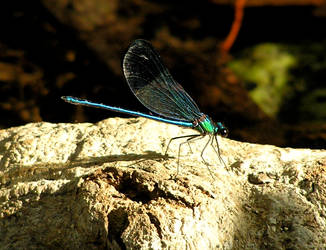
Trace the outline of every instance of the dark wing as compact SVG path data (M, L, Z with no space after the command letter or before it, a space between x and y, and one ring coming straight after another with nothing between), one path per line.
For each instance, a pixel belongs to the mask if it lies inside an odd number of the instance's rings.
M193 121L201 116L201 112L196 104L183 88L183 87L174 80L167 69L162 62L159 55L148 41L139 39L134 41L130 46L123 60L123 70L128 84L134 94L142 104L150 110L162 116L176 120Z

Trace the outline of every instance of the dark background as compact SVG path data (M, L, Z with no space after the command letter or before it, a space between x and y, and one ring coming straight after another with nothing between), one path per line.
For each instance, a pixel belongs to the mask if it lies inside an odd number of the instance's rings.
M326 71L325 54L311 49L311 44L319 44L324 49L326 34L326 5L316 5L314 1L300 1L300 6L288 5L288 1L260 1L258 6L254 1L247 1L240 30L233 45L230 50L223 51L220 46L228 35L234 20L234 1L227 4L223 1L106 1L102 0L88 1L17 1L9 1L0 8L0 103L1 129L25 124L31 122L95 122L110 117L129 116L106 111L70 105L59 99L63 95L71 95L114 106L149 113L134 97L123 77L121 63L128 46L134 39L141 38L149 40L158 51L175 79L184 87L197 103L203 112L210 115L215 121L222 121L230 130L229 137L237 140L294 147L325 148L326 142L326 123L324 119L315 119L300 110L303 98L315 89L325 88ZM248 48L266 42L300 46L307 54L316 55L320 66L315 72L309 66L299 63L292 73L296 82L305 81L303 90L293 90L293 95L284 101L277 115L272 117L263 112L248 94L250 87L228 67L228 63L239 56ZM326 95L317 98L318 106L326 105Z

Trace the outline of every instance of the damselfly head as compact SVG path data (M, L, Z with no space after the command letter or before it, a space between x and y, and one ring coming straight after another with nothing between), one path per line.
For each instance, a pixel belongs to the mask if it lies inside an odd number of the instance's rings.
M228 130L221 122L217 122L216 125L215 131L217 135L218 134L223 137L227 137L228 135Z

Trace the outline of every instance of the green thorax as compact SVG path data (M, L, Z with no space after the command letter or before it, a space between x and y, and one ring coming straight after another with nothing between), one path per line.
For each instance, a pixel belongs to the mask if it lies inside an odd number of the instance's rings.
M198 130L201 134L214 134L217 132L217 128L214 122L207 116L203 114L201 117L193 122L194 126L194 129Z

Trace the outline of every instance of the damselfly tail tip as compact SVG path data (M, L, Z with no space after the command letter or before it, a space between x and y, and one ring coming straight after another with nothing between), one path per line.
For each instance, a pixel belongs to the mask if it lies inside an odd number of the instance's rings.
M68 96L61 96L61 99L65 101L70 97Z
M61 99L65 101L65 102L72 103L74 104L74 100L77 99L71 96L61 96Z

